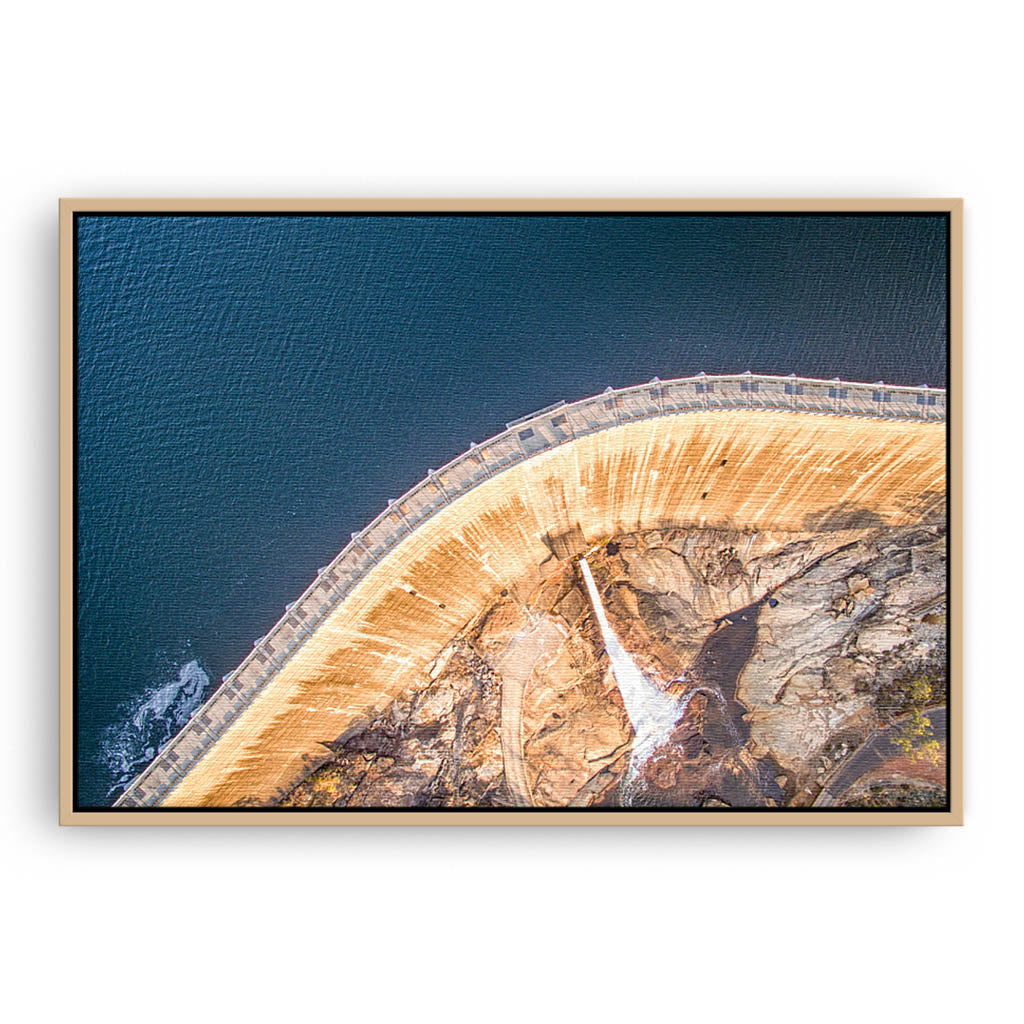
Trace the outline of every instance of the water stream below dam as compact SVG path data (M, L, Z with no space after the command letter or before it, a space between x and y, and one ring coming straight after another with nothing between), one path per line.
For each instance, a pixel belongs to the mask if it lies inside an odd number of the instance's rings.
M684 714L691 698L696 691L691 691L681 698L665 692L639 669L624 648L610 625L589 565L585 557L580 557L580 567L611 664L615 680L623 700L634 734L630 771L630 777L646 762L658 747L667 741L675 725Z
M668 683L686 686L682 694L667 692L657 681L645 675L622 645L610 623L586 557L580 557L580 568L634 735L632 754L620 796L624 804L646 804L693 799L700 801L711 797L728 806L762 806L767 799L779 804L785 796L775 777L780 773L776 763L763 759L752 765L734 759L750 737L744 706L736 697L737 682L749 660L755 644L761 607L773 600L769 594L718 619L690 668L679 678ZM668 790L652 784L647 762L671 740L673 745L669 757L682 772ZM699 713L701 724L682 722L695 695L704 694L712 703ZM695 739L698 751L703 745L703 754L693 752Z

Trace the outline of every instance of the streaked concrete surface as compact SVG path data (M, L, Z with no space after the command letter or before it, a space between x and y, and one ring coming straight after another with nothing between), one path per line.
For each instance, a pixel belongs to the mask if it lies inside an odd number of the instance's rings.
M829 416L814 412L719 408L626 423L575 439L528 458L487 479L424 521L395 546L322 622L163 801L168 806L232 806L241 801L270 802L324 758L319 742L334 739L354 722L385 706L398 692L426 678L425 670L441 648L504 588L527 590L552 566L555 557L616 534L671 526L792 530L913 521L923 499L945 494L945 422Z

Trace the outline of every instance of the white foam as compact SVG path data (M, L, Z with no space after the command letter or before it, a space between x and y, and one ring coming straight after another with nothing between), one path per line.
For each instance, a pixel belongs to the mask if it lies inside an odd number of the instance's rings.
M102 742L102 752L108 768L115 781L109 793L118 792L145 767L165 744L183 727L200 704L209 685L209 677L195 659L179 667L177 676L160 685L151 687L132 702L122 724L107 729Z

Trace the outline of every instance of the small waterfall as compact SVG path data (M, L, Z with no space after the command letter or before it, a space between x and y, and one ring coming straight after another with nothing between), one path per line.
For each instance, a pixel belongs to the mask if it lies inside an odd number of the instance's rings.
M615 679L635 734L631 759L630 776L649 758L656 748L667 740L673 727L683 715L693 692L680 699L666 693L642 673L625 650L610 626L589 566L585 557L580 557L580 565L594 611L600 627Z

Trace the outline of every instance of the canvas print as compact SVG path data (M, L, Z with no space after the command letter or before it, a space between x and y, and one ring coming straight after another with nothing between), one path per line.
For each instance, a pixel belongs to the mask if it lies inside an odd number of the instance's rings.
M131 815L189 809L345 816L356 811L489 813L630 812L821 814L941 811L950 808L950 559L949 532L950 214L910 208L905 212L482 211L76 211L73 232L73 808Z

